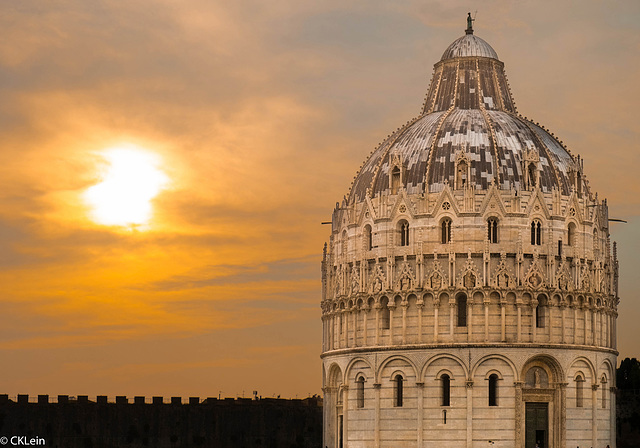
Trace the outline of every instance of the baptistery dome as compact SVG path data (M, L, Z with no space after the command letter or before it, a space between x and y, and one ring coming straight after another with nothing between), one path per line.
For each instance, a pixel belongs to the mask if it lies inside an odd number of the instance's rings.
M474 447L478 446L513 447L615 446L615 380L618 265L615 246L610 248L607 203L590 190L580 157L573 154L547 128L517 113L503 65L491 45L474 35L470 19L465 35L452 43L437 63L420 114L391 133L364 161L346 195L333 211L331 236L323 255L322 274L323 365L325 429L323 447Z
M541 192L559 191L567 197L573 187L582 192L582 181L571 176L579 173L578 164L558 140L541 126L517 114L502 62L497 59L497 54L486 42L470 33L451 44L435 67L422 113L391 134L367 159L357 176L349 196L349 201L362 201L369 190L370 195L384 194L391 186L389 174L393 166L390 156L395 156L402 162L403 186L409 194L441 191L446 183L454 187L457 180L468 182L477 190L487 189L494 182L501 189L524 189L539 180ZM470 168L469 172L461 174L461 179L456 179L456 167L461 159L465 160ZM535 158L535 176L529 176L527 159Z
M473 32L470 32L456 40L446 49L441 58L441 60L452 59L459 57L467 57L471 56L486 57L498 60L497 54L495 51L487 42L473 34Z

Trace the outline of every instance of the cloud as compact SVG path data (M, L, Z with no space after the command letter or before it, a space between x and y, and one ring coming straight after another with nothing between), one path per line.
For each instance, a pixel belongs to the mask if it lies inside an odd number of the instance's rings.
M254 383L251 368L265 372L264 383L293 393L319 387L320 290L319 259L330 229L324 225L365 157L386 135L419 112L433 66L449 43L462 34L469 3L445 1L338 1L316 2L283 0L222 2L204 0L143 2L58 0L9 2L0 13L0 96L0 281L2 285L0 347L15 363L4 374L6 389L43 385L45 394L68 387L143 389L146 376L160 390L163 384L190 384L209 389L212 375L219 384ZM595 1L572 3L492 0L479 5L475 33L492 44L505 64L519 110L547 126L585 160L585 171L593 189L610 200L611 216L640 215L640 186L635 177L640 129L634 114L640 63L637 59L639 2L629 0L610 5ZM91 221L81 194L100 180L101 150L129 142L157 153L172 184L153 200L154 216L148 231L100 226ZM265 359L278 355L295 378L283 378ZM39 375L29 357L48 359L50 375ZM137 379L129 384L98 372L128 373ZM252 363L248 372L232 373L248 359ZM624 282L626 296L633 297L636 286ZM82 364L84 376L72 373Z

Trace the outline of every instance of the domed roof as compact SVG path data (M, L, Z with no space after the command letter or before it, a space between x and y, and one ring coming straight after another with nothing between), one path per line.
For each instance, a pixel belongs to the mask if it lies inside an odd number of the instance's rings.
M483 40L473 35L473 29L467 29L467 34L452 43L434 68L434 72L421 115L407 123L393 133L371 153L354 180L348 198L349 203L364 201L367 195L372 198L381 194L390 194L390 174L397 166L402 172L402 184L409 195L440 191L448 184L454 186L456 166L462 158L469 164L469 185L478 190L487 190L493 182L501 189L525 189L526 170L531 169L530 162L534 160L540 189L544 192L559 191L565 195L570 195L572 174L579 169L576 161L556 138L544 128L518 114L508 85L503 63L498 60L496 52Z
M403 183L409 195L441 191L446 184L454 185L456 159L463 156L471 165L471 183L478 189L487 190L494 181L502 189L523 189L525 152L532 150L536 151L540 161L540 188L545 192L557 188L568 196L570 190L569 173L573 165L573 159L558 141L545 130L521 117L503 111L455 108L450 112L435 112L421 116L395 132L372 153L361 169L352 186L350 201L362 202L367 192L372 198L389 189L389 175L397 160L403 171Z
M498 56L494 49L484 40L471 34L466 34L466 35L456 40L446 49L441 58L441 61L460 57L484 57L498 59Z

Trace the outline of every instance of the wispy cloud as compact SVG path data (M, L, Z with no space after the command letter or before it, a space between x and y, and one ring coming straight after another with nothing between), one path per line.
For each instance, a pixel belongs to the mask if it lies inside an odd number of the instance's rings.
M59 0L8 2L0 13L0 193L0 316L0 349L11 364L3 373L6 391L29 391L39 384L43 393L78 393L60 387L102 387L102 393L156 389L167 383L209 388L212 380L241 391L243 382L257 384L253 370L264 372L264 383L291 395L319 389L319 255L330 230L321 224L345 193L356 170L374 146L391 131L419 112L432 68L448 44L462 34L469 2L445 1L252 1L221 2L204 0L143 2ZM640 188L633 167L639 164L637 146L640 130L635 114L640 72L639 2L519 2L492 0L479 5L475 33L492 44L504 62L519 110L550 128L585 160L585 171L593 189L610 199L611 216L640 216ZM99 226L91 221L82 193L100 180L101 150L124 143L136 144L158 154L172 183L153 200L154 216L148 231ZM275 356L296 378L284 377L266 359ZM33 359L47 359L48 375L40 374ZM622 295L633 296L638 286L624 281ZM640 310L626 304L625 318ZM186 387L173 393L200 393ZM131 377L130 384L113 376ZM621 237L631 241L632 230Z

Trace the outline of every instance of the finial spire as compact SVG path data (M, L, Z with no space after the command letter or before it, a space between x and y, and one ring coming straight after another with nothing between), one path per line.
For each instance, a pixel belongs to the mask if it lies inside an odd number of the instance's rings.
M473 22L476 19L472 18L470 11L468 14L467 21L467 29L465 30L466 34L473 34Z

